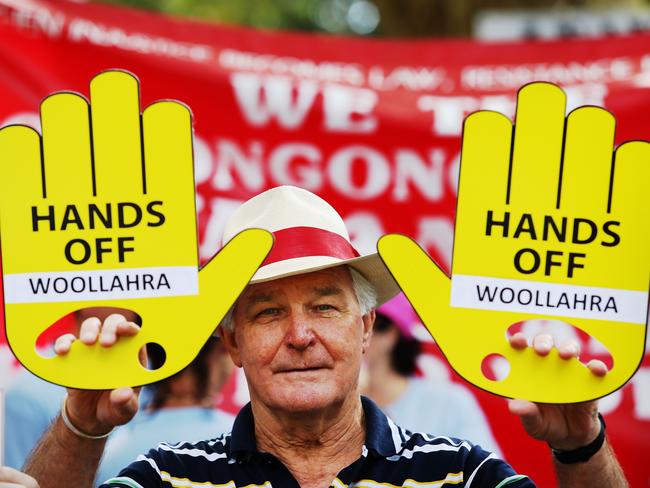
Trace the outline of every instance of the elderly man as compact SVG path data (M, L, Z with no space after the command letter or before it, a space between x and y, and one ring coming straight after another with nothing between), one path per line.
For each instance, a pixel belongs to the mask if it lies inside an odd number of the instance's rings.
M372 335L374 307L390 298L399 290L377 255L359 257L352 247L342 219L331 206L312 193L293 187L279 187L252 198L236 211L226 229L226 240L245 228L262 227L274 232L275 247L222 323L224 341L236 366L244 368L252 400L238 415L231 434L201 442L159 446L132 463L101 487L292 487L321 488L408 486L534 487L529 478L516 474L503 460L465 441L420 433L411 433L397 426L370 401L359 395L358 380L361 362ZM91 487L106 435L114 426L129 421L137 407L137 393L129 387L108 392L70 391L62 412L26 466L26 470L42 487ZM512 401L511 410L521 416L530 434L549 443L556 451L556 466L561 487L627 485L606 440L594 403L554 406ZM116 314L101 324L92 320L83 325L81 340L89 345L99 340L105 347L114 344L121 335L137 334L137 328ZM548 338L542 338L533 345L540 354L548 353ZM57 345L58 354L65 354L71 344L63 339ZM603 364L591 364L593 374L606 374ZM521 337L512 338L513 347L525 347ZM575 354L570 347L561 353L567 357Z

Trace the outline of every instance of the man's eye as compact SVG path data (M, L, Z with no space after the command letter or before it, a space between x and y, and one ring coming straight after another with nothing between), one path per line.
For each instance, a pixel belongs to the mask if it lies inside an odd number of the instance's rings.
M334 307L328 304L320 304L316 306L316 310L321 311L326 311L333 310L334 308Z
M271 316L275 315L279 313L279 308L267 308L258 313L258 316Z

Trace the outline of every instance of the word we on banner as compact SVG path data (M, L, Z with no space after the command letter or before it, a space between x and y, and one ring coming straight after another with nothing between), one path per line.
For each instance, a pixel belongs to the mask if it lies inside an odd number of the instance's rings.
M191 108L194 118L194 147L200 257L204 262L218 250L224 220L242 201L263 190L281 184L294 184L318 193L342 213L360 252L370 252L381 235L397 231L413 238L448 271L451 264L462 120L476 110L494 110L513 117L518 88L534 80L557 83L567 94L568 111L585 104L605 107L617 117L616 142L649 138L650 124L645 108L650 106L650 35L544 43L482 44L469 41L409 41L365 40L317 35L265 32L193 22L97 4L49 0L22 2L0 1L0 124L25 123L39 129L38 104L48 93L70 89L88 96L88 81L98 72L113 68L129 70L141 80L141 107L161 98L179 99ZM648 354L629 384L600 403L608 421L608 432L633 486L648 486L650 468L640 457L650 446L650 361ZM488 416L506 458L520 471L530 474L541 486L553 486L550 459L544 446L527 438L507 410L503 400L473 389ZM602 353L597 343L580 338L584 353L596 357ZM9 350L3 350L0 378L13 366Z

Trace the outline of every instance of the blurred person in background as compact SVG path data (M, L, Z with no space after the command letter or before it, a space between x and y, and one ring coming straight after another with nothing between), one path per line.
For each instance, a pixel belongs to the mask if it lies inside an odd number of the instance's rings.
M192 362L180 372L166 379L149 386L151 390L151 398L147 408L142 410L127 424L120 427L109 437L96 479L100 481L107 479L135 460L141 454L145 454L162 442L172 444L184 440L199 440L207 437L212 438L230 431L235 417L222 410L214 408L216 397L228 380L233 370L234 366L222 342L217 336L213 336L206 343ZM159 347L147 350L150 366L155 370L164 364L164 353Z
M67 390L63 387L46 381L26 370L22 370L12 381L5 393L5 419L4 444L5 458L4 462L7 466L17 469L22 467L29 454L40 438L60 412L62 401ZM140 318L134 313L128 310L103 307L91 307L76 312L64 318L51 328L58 330L63 327L68 333L68 338L78 334L81 325L87 318L96 317L102 321L117 310L136 326L141 324ZM143 392L139 402L141 406L145 405L149 396L147 392ZM54 332L54 337L61 335ZM48 330L44 334L52 332Z
M417 376L417 361L422 351L422 344L412 333L420 321L404 294L400 294L377 309L373 334L366 359L365 394L374 400L386 414L399 425L413 432L428 432L435 435L470 439L488 451L499 454L500 450L481 407L468 389L450 381L437 381Z

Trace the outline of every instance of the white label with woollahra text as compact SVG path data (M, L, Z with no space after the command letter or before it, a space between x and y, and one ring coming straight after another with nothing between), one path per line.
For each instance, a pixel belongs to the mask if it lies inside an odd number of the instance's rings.
M626 290L539 282L466 275L452 275L451 303L453 307L538 314L642 324L646 323L648 300L648 293L634 290Z
M85 301L196 295L198 294L198 268L193 266L170 266L172 267L132 268L105 270L49 272L10 274L4 276L5 303L41 303L75 301Z

